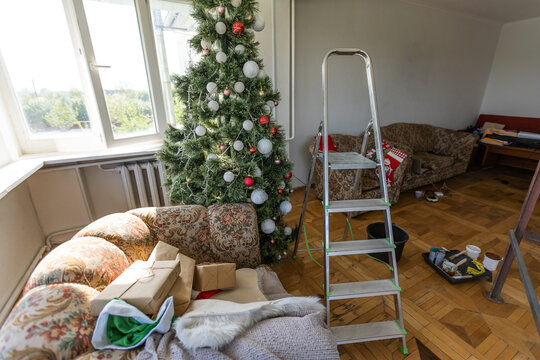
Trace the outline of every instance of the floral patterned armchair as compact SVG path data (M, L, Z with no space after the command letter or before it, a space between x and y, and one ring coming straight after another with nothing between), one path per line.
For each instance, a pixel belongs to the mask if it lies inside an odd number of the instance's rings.
M157 242L161 240L180 248L181 252L201 262L235 262L238 267L256 267L261 262L256 213L250 204L224 204L207 207L195 205L135 209L128 212L109 215L95 221L80 231L70 240L57 247L44 257L34 270L23 290L21 297L0 329L0 359L131 359L138 351L94 351L91 341L96 318L90 315L90 301L105 287L119 275L135 260L146 260Z

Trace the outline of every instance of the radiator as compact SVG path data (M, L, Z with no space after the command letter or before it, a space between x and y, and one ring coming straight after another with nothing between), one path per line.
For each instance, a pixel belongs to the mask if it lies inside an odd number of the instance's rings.
M167 188L163 185L165 181L164 169L162 164L154 160L140 161L131 163L127 163L117 166L116 169L120 171L124 190L129 209L152 206L169 206L170 204L167 194Z

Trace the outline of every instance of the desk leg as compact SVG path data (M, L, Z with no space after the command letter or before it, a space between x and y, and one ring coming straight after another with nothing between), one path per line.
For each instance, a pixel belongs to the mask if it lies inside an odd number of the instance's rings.
M500 154L493 153L488 150L490 150L489 147L486 147L482 163L482 166L483 168L488 167L495 166L493 165L497 162L499 155Z

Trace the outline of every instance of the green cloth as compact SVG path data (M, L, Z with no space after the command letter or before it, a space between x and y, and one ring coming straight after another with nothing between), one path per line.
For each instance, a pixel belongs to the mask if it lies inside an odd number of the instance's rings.
M111 344L127 347L135 345L141 341L149 332L159 324L159 320L152 324L143 324L134 319L135 318L113 315L109 315L107 323L107 337Z

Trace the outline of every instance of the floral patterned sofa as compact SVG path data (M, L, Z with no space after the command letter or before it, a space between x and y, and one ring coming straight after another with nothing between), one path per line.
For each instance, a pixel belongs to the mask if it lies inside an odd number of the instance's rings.
M396 123L381 128L381 138L390 145L406 153L408 157L398 166L394 173L394 184L388 188L390 203L396 203L399 199L400 193L412 189L436 182L461 174L466 171L477 136L473 134L422 124ZM330 174L329 184L330 188L330 200L345 200L359 198L380 198L380 193L378 179L374 170L364 170L362 194L352 194L354 184L355 170L333 170ZM361 151L363 135L357 136L336 134L331 136L336 149L340 152ZM318 161L315 168L315 190L319 199L323 198L323 175L321 162ZM422 173L413 173L413 161L418 161L421 165ZM373 135L369 135L367 145L368 147L374 143ZM309 146L312 152L314 142ZM390 149L385 150L386 154Z
M0 330L0 359L131 359L138 351L93 351L91 340L96 318L90 315L90 301L134 261L147 259L156 243L160 240L178 247L184 254L202 262L235 262L238 267L256 267L261 262L256 213L250 204L226 204L211 206L207 208L197 205L136 209L123 213L112 214L95 221L80 231L70 240L50 251L35 268L23 290L21 297L14 307Z

